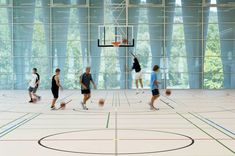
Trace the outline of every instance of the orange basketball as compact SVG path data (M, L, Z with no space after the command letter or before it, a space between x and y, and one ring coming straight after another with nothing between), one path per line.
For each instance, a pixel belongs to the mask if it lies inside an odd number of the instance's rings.
M100 107L104 106L105 101L102 97L100 100L99 98L99 106L102 106Z
M171 94L171 90L170 89L166 89L165 94L168 96L172 95Z
M66 103L65 102L61 102L60 105L60 106L63 110L66 106Z
M35 103L37 102L37 98L34 98L32 99L34 104Z

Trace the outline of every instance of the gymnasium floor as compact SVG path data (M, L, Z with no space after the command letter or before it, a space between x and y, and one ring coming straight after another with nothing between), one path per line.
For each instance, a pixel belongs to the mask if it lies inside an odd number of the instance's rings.
M43 156L70 156L77 155L81 156L92 155L122 155L177 156L230 156L235 155L235 90L212 91L198 90L174 90L172 96L168 97L161 96L158 102L159 111L150 111L148 105L149 97L150 92L146 90L144 94L136 96L134 90L111 90L107 91L93 91L92 103L88 103L89 111L82 111L79 104L82 98L79 91L63 91L60 97L69 97L65 100L73 99L67 106L65 110L50 111L49 106L51 99L51 95L50 91L38 91L42 96L42 100L35 104L28 104L27 92L23 91L0 91L0 156ZM106 99L105 106L100 108L97 103L98 99L102 97Z

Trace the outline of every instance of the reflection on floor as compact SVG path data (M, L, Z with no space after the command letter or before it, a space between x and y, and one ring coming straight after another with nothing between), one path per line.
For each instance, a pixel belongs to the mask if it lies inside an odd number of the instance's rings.
M61 98L65 97L64 101L72 100L64 110L50 111L50 103L52 96L50 91L38 91L42 96L42 100L34 104L28 104L27 91L0 91L0 154L3 156L14 156L18 155L27 156L40 156L44 155L69 156L77 155L81 156L90 155L122 155L179 156L226 156L235 155L235 90L216 91L194 90L174 90L169 98L162 95L155 105L161 109L158 111L151 111L148 105L151 95L150 91L146 90L143 94L136 95L134 90L115 90L93 91L91 99L87 105L89 109L87 112L81 109L80 102L82 98L79 91L65 91L61 92ZM99 108L98 101L100 98L105 98L105 105Z

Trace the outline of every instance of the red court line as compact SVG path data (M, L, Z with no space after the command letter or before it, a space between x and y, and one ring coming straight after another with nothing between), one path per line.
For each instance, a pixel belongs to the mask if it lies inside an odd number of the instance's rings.
M117 140L128 141L136 141L140 140L141 141L186 141L190 139L184 138L180 139L179 137L179 139L175 138L152 138L146 139L142 138L144 139L139 138L135 139L130 138L126 139L119 139ZM43 142L56 141L111 141L116 139L47 139L42 141L45 141ZM32 141L38 141L38 139L3 139L5 140L0 140L0 142L19 142L23 141L21 142ZM196 142L196 140L201 141L211 141L215 139L210 138L193 138ZM217 140L232 140L234 139L226 138L217 138Z

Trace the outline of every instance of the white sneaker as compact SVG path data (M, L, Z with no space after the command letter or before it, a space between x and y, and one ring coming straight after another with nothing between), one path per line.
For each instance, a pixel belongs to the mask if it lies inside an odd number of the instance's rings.
M88 110L87 106L84 104L84 110Z
M85 105L82 101L81 103L82 109L85 110Z

